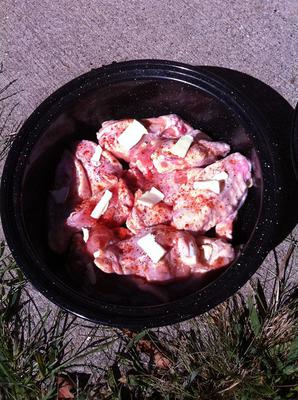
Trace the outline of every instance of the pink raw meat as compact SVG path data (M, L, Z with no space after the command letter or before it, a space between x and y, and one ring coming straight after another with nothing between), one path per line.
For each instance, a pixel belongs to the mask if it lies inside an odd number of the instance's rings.
M195 167L202 167L210 164L222 157L226 156L230 150L230 146L224 143L201 140L197 140L195 139L184 158L175 155L171 153L171 150L177 141L178 140L166 140L161 143L151 155L152 162L157 171L160 173L170 172L174 170L182 170Z
M105 149L110 151L114 155L126 161L129 161L130 155L131 150L126 149L118 143L118 138L124 131L133 121L133 119L123 119L125 120L111 121L105 121L102 125L102 127L97 134L98 143Z
M130 167L136 167L148 178L152 179L153 175L156 174L156 169L153 164L152 159L152 154L156 152L162 146L167 142L167 139L176 139L186 134L193 135L203 138L208 138L208 136L199 131L194 131L192 127L175 114L171 114L154 118L143 119L140 121L144 124L148 131L148 135L144 136L139 144L132 149L130 156Z
M231 239L232 237L232 222L236 215L238 210L242 205L247 195L247 191L248 187L251 183L251 165L249 161L239 153L234 153L221 160L214 163L205 168L200 172L198 181L211 180L218 174L222 172L226 172L228 176L226 181L221 182L222 189L221 193L217 194L210 190L194 189L193 182L189 181L185 188L189 190L182 191L177 197L173 208L173 225L178 229L185 229L198 232L203 233L215 226L219 235Z
M172 114L155 118L141 120L148 130L148 134L143 135L139 142L129 150L125 149L118 141L119 137L124 131L133 121L132 119L117 121L106 121L100 130L97 135L99 144L110 151L116 156L121 158L129 162L131 168L138 168L146 178L152 179L152 176L157 172L165 172L177 169L183 169L194 166L206 165L227 154L229 150L229 146L225 144L208 141L208 136L200 131L195 130L176 115ZM168 150L174 145L178 138L186 134L194 136L198 142L191 147L186 158L180 158L171 154Z
M105 226L100 224L95 224L90 230L89 236L88 240L86 244L88 253L92 254L95 265L99 268L104 272L110 272L113 265L115 273L121 274L122 272L121 268L118 261L118 250L115 245L120 239L118 230L113 230Z
M190 184L192 185L196 178L199 179L200 174L203 169L201 168L190 168L186 170L177 170L165 173L160 174L156 173L152 179L155 188L157 188L165 195L164 202L169 205L173 205L177 197L181 196L181 194L186 192L190 190ZM141 177L138 177L138 182L141 181ZM147 187L144 189L148 190Z
M149 190L152 186L152 182L146 178L145 177L140 171L139 169L135 168L131 168L128 170L124 170L123 174L123 178L126 182L128 186L129 189L134 193L139 189L143 190L144 191Z
M108 252L107 260L105 260L105 251L101 256L100 263L95 264L106 272L128 275L135 275L145 278L149 281L162 282L188 277L192 273L205 272L225 266L233 260L235 256L232 246L226 242L220 239L201 238L197 240L188 232L182 232L168 226L159 225L155 227L145 229L130 239L121 241L109 247ZM148 233L153 234L157 242L167 250L167 254L157 263L153 263L149 256L138 246L137 241ZM212 249L210 258L206 259L202 246L208 244Z
M201 236L197 236L196 240L199 252L198 255L198 263L193 269L194 272L206 272L227 266L229 264L234 260L236 255L234 249L231 244L225 241L225 239L219 238L212 238ZM206 246L209 248L210 255L205 251Z
M227 156L230 149L228 144L213 141L201 131L197 131L175 114L139 120L148 131L130 150L119 144L118 138L134 120L105 121L97 135L99 146L91 141L83 140L74 144L71 151L65 151L56 169L54 186L48 202L49 246L60 255L68 250L68 265L77 277L81 276L83 285L97 284L96 266L103 272L135 276L135 279L145 279L149 282L166 282L225 267L235 259L234 248L225 240L232 238L233 223L252 183L250 162L238 152ZM148 254L138 245L138 240L151 233L167 253L157 262L153 262ZM153 187L164 193L164 200L151 207L137 202L143 193ZM190 134L194 139L184 158L174 155L170 151L180 137ZM107 190L113 193L107 208L97 219L90 215ZM215 227L217 238L209 238L201 235ZM116 157L129 162L129 170L123 170L122 165ZM102 149L99 159L94 156ZM148 252L156 250L152 244Z
M167 138L178 138L194 130L190 125L185 122L178 116L173 114L153 118L143 119L140 121L146 128L151 136ZM122 158L129 162L131 150L127 151L118 143L117 139L133 121L133 119L124 119L122 120L116 120L106 121L102 123L102 127L97 134L97 137L100 145L101 145L110 151L116 156Z
M80 161L75 158L67 149L63 154L61 159L57 166L56 170L53 190L51 191L48 203L48 240L50 248L54 251L60 254L66 251L73 231L66 225L66 220L72 209L85 199L88 199L91 195L90 185L85 171Z
M116 226L121 226L126 220L133 206L134 202L132 193L129 190L124 180L120 178L117 184L109 189L112 193L112 197L110 201L107 209L99 219L95 219L91 217L91 214L98 202L104 194L104 190L98 193L97 195L83 201L69 216L67 220L67 225L71 227L79 230L83 227L91 227L98 222L111 227Z
M110 152L103 150L99 161L95 162L92 158L94 154L97 147L96 143L87 140L83 140L76 143L73 147L73 151L77 159L81 161L87 173L90 183L92 191L92 195L96 195L100 191L113 185L117 184L118 178L120 178L122 174L123 170L122 165Z
M133 235L129 230L123 227L112 228L108 228L108 227L98 222L90 228L88 228L88 238L86 241L86 249L88 253L92 255L99 250L103 251L108 245L116 243L121 240L124 240L129 238Z
M131 212L126 221L126 225L131 232L135 233L139 230L143 228L163 224L167 224L171 222L172 216L172 207L169 206L162 201L151 207L146 206L138 203L138 200L143 194L141 190L139 190L135 193L135 197L134 206Z
M193 131L193 128L189 124L182 120L178 115L174 114L168 114L170 115L165 115L157 117L142 119L141 121L145 126L149 132L155 135L160 136L164 138L178 138Z
M224 267L234 260L235 254L231 245L223 240L204 237L194 238L189 232L180 232L168 226L161 225L153 228L147 229L137 235L122 241L121 238L130 236L129 232L121 232L119 237L119 231L110 229L101 224L97 224L89 230L89 237L85 245L82 235L78 233L73 236L68 260L71 261L76 276L92 284L96 284L96 274L90 264L92 259L97 267L104 272L125 275L133 275L145 278L150 282L165 282L176 279L188 277L191 273L203 273ZM138 246L137 241L147 233L154 234L157 242L169 252L157 263L153 263L146 253ZM208 255L204 248L208 246Z
M113 121L107 121L102 124L102 127L97 134L98 141L101 146L109 151L114 155L130 163L130 167L137 167L142 173L151 177L152 163L150 156L151 154L159 144L160 140L158 136L153 134L145 134L136 145L129 149L126 148L118 142L118 138L133 121L133 119L125 119L127 120Z
M158 148L162 145L163 140L156 136L152 134L145 134L139 143L131 149L130 154L129 162L130 168L138 168L139 170L146 178L151 180L156 171L151 158L152 153Z
M132 235L128 229L120 227L111 229L100 223L96 223L90 228L85 228L88 233L85 239L82 231L74 234L71 239L71 243L68 258L68 263L69 267L75 275L75 278L83 284L96 284L97 278L94 262L101 270L110 269L110 259L114 263L116 271L121 274L121 267L117 269L118 261L116 254L118 254L118 249L113 245L121 240L129 239Z

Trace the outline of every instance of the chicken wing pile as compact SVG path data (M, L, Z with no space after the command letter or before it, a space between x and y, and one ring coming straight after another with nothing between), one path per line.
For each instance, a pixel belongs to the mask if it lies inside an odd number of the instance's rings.
M56 168L53 188L49 194L48 209L48 242L51 249L58 254L66 253L74 268L85 270L91 284L96 284L96 267L104 272L142 277L149 282L167 282L227 266L235 259L235 251L231 243L233 236L233 223L252 183L251 162L239 153L230 153L230 145L214 141L204 133L192 127L175 114L163 116L138 120L132 119L105 121L97 134L97 143L87 140L76 142L64 152Z

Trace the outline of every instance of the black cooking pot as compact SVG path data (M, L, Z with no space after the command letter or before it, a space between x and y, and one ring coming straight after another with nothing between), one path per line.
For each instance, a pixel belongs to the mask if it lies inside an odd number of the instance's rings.
M296 106L293 123L293 127L291 148L292 152L291 152L294 168L297 180L298 180L298 103Z
M122 327L139 328L165 325L184 320L205 312L229 297L243 285L258 268L273 244L273 240L278 230L281 195L285 186L280 171L282 163L278 149L278 143L272 135L270 124L244 94L219 77L217 73L205 69L168 61L140 60L109 65L92 71L77 78L62 87L43 102L23 125L8 155L2 178L1 195L1 210L3 227L8 244L17 262L33 285L51 301L77 315L99 323ZM229 143L234 151L239 151L252 161L255 180L255 186L249 190L247 201L241 210L235 228L235 245L239 250L239 255L229 268L217 274L168 285L140 285L126 277L102 273L102 287L95 293L83 292L64 267L65 259L52 253L47 245L46 203L55 168L64 149L74 140L84 138L95 139L95 134L102 122L110 119L151 117L175 112L195 127L207 132L215 139Z

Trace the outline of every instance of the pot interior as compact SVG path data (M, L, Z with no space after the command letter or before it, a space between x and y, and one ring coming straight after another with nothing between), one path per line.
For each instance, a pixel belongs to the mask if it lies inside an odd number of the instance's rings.
M21 175L22 186L21 191L21 223L24 234L30 243L34 256L47 270L52 280L62 281L66 288L70 288L92 299L115 304L138 306L163 304L197 291L219 276L225 270L196 276L187 280L163 285L147 284L141 279L119 276L98 271L101 283L93 289L86 289L81 283L81 279L65 268L66 257L54 254L47 245L47 222L46 209L47 199L53 180L55 168L65 148L75 140L84 139L95 140L97 131L103 121L130 117L137 118L149 117L172 113L178 114L195 128L201 129L210 135L214 140L223 141L231 145L233 151L239 151L252 161L256 184L249 192L247 200L241 209L235 224L234 245L238 247L246 246L255 228L261 207L262 193L262 173L258 156L249 132L242 124L239 118L229 107L205 90L187 82L160 77L128 79L111 82L108 78L104 81L87 82L70 91L65 91L58 101L53 103L44 114L39 116L39 122L28 134L27 146L23 148L23 155L26 159L26 169L20 166L17 173Z

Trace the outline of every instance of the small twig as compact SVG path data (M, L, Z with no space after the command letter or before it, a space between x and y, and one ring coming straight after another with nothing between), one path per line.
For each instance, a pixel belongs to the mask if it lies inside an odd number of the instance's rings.
M221 394L230 390L234 388L240 384L241 383L240 379L239 381L237 381L231 385L229 387L222 390L217 393L220 394Z

